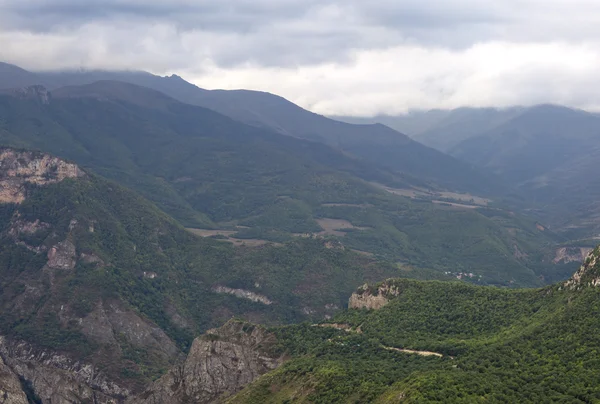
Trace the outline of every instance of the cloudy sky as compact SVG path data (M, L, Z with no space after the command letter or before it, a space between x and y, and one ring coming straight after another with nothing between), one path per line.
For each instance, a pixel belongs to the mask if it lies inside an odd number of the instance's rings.
M204 88L247 88L275 92L318 113L367 116L382 113L393 114L412 109L522 105L551 102L600 111L600 0L213 0L0 0L0 60L32 70L51 70L65 68L140 69L162 75L175 73Z

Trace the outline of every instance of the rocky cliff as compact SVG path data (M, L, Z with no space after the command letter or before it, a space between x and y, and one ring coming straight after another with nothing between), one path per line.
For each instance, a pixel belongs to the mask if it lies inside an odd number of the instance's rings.
M358 309L362 308L371 309L379 309L388 304L391 297L398 296L401 292L400 288L394 284L393 280L388 280L380 284L373 286L366 284L358 288L357 291L352 294L349 300L348 308L353 309Z
M0 356L0 404L28 404L28 400L24 388L19 378L4 362Z
M26 184L45 185L62 181L67 178L72 178L79 177L84 175L83 171L76 165L46 154L28 151L17 151L12 149L0 148L0 203L22 203L26 196Z
M555 252L555 256L553 260L555 264L563 263L578 262L583 262L587 256L593 249L588 247L559 247Z
M142 394L128 401L128 404L194 403L198 404L214 402L218 399L237 392L263 374L278 367L282 362L282 358L273 350L276 342L275 336L260 326L234 320L231 320L219 328L208 331L204 336L195 339L187 358L183 364L176 366L154 383Z
M9 391L7 381L11 381L10 386L16 387L15 381L19 383L20 391L23 395L27 390L31 398L34 398L43 403L62 404L80 403L109 404L118 403L129 394L128 390L107 379L106 375L90 364L70 358L66 355L51 351L37 348L28 343L21 341L12 341L0 336L0 359L3 365L0 369L0 390ZM22 395L13 393L15 403L19 403L18 398ZM5 401L10 404L14 401Z
M588 254L580 268L569 280L564 283L563 287L570 289L579 289L586 286L600 286L600 247L597 247Z

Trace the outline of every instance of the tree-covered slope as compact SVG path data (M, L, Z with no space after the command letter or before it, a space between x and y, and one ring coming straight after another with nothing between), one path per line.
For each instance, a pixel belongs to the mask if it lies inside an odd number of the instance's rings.
M12 341L24 341L45 352L63 353L75 361L93 364L99 372L135 391L143 382L165 370L185 352L194 336L235 316L271 324L293 322L330 315L343 304L357 284L401 273L395 266L381 264L322 239L299 239L283 245L267 245L260 248L237 248L217 240L196 237L145 199L121 186L44 153L1 149L0 154L0 326L0 334Z
M513 290L472 286L458 283L393 280L358 290L351 300L351 309L337 315L331 323L318 326L300 325L276 329L281 349L293 358L278 369L262 377L228 402L235 403L272 403L295 402L327 403L374 402L380 403L447 402L518 402L522 403L563 402L597 402L600 398L598 355L600 328L600 299L598 257L600 250L596 249L585 265L570 281L541 289Z
M10 88L24 85L23 80L29 80L27 85L42 84L53 90L61 87L85 85L102 80L113 80L130 83L154 89L182 102L207 108L252 126L291 136L323 142L378 165L432 181L451 189L464 191L497 195L507 191L506 185L496 177L443 153L425 146L390 128L379 124L350 124L338 121L310 112L279 96L264 92L244 90L205 90L190 83L178 76L162 77L143 72L96 71L26 72L15 66L5 64L5 81L0 81L0 88ZM17 84L11 84L11 76Z
M382 183L395 188L430 187L426 182L389 171L341 153L323 144L281 135L242 124L206 109L180 103L153 90L119 82L99 82L89 86L63 88L47 95L40 87L0 95L0 142L7 145L39 149L70 159L141 193L188 227L222 229L238 232L238 238L289 241L294 234L320 233L333 222L328 233L333 234L347 247L374 254L389 260L455 274L473 273L484 283L535 285L563 274L548 258L557 239L550 231L537 229L535 222L498 208L461 206L416 202L390 193L371 183ZM343 232L335 230L340 226L346 226Z

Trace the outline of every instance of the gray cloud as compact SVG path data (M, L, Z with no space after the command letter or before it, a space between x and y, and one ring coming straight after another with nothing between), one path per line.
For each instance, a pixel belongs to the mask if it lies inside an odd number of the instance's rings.
M143 69L159 74L177 73L207 87L246 87L276 92L321 112L358 114L384 112L392 113L414 107L450 107L464 105L500 105L535 102L563 102L575 105L600 105L596 83L600 62L600 2L593 0L328 0L22 0L0 0L0 59L34 70L70 68Z
M361 0L176 0L169 1L145 0L0 0L0 25L4 31L32 32L40 34L63 34L67 31L76 34L90 25L104 27L108 35L112 26L130 26L134 30L148 30L157 25L170 27L180 35L194 34L200 38L215 42L214 47L205 42L200 45L206 48L210 58L220 65L233 65L250 62L267 66L308 64L347 60L349 53L357 49L381 49L404 43L455 48L465 48L482 41L508 39L518 41L556 39L558 34L577 37L579 30L598 32L597 21L582 13L578 25L565 29L564 11L573 15L578 3L590 0L550 0L542 3L538 0L511 0L495 1L465 0L372 0L368 2Z

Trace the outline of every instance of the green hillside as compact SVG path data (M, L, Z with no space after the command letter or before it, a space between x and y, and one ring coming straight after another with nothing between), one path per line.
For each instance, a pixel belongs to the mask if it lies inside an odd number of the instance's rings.
M526 403L593 402L600 400L600 387L597 382L600 373L597 352L600 341L600 290L593 285L598 279L598 264L596 258L587 260L588 265L566 285L559 284L541 289L508 290L455 283L394 280L358 290L357 296L384 296L390 302L378 310L352 308L337 315L331 322L344 330L321 326L300 325L277 329L281 350L292 357L285 365L261 378L228 402L233 403L272 403L295 402L331 403L512 402Z
M375 165L392 169L406 174L437 183L454 190L499 195L509 190L498 177L410 139L405 135L381 124L350 124L334 120L308 111L280 96L264 92L244 90L204 90L175 75L163 77L140 71L93 71L70 70L58 72L29 72L12 65L0 63L3 75L0 79L0 89L40 84L54 91L65 86L82 86L105 80L125 82L157 90L181 102L209 109L251 126L302 139L308 139L324 143L366 160Z
M377 263L324 239L301 238L282 245L266 245L259 248L236 248L221 241L194 236L148 201L121 186L89 173L49 184L58 169L53 165L30 181L28 175L50 158L46 154L1 150L0 182L9 189L24 190L25 199L19 203L0 203L0 333L6 337L28 341L38 347L64 352L102 367L111 375L140 382L161 373L187 349L193 337L236 316L271 324L287 323L320 318L342 306L357 284L402 274L395 266ZM138 324L142 334L128 328L127 324ZM11 163L18 166L21 174L13 174ZM427 274L414 272L406 275L427 277Z
M346 155L322 144L280 135L239 123L206 109L180 103L152 90L118 82L100 82L89 86L65 88L51 93L47 104L35 92L0 94L0 143L46 151L71 160L139 192L187 227L233 231L238 239L255 239L282 242L292 241L294 235L323 232L342 241L346 247L372 254L389 261L456 274L473 272L481 283L531 286L565 276L570 271L551 263L554 245L561 240L549 231L537 229L535 222L501 209L433 204L431 200L417 201L395 195L372 183L385 184L393 189L410 190L418 187L435 191L441 189L420 179L396 173ZM333 229L323 229L323 223L333 223Z

